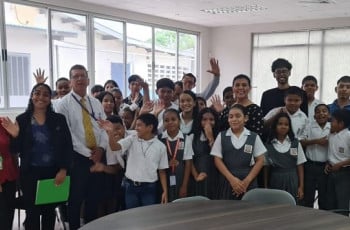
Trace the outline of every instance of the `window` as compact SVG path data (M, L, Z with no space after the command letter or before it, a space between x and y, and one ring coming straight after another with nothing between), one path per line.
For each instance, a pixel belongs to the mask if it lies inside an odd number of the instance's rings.
M289 81L291 85L301 86L302 79L307 75L313 75L318 79L319 89L316 93L316 98L319 98L326 103L330 103L337 97L333 89L336 85L336 81L343 75L348 75L350 71L350 66L346 63L350 63L350 28L343 28L341 29L330 29L306 31L288 32L279 33L257 34L253 34L253 50L252 73L253 87L257 87L252 92L252 98L256 103L260 102L263 91L270 88L276 87L276 82L271 71L271 65L274 60L278 58L284 58L290 61L293 66Z
M0 108L5 109L11 108L26 107L31 89L36 82L33 74L37 68L45 69L45 75L50 78L45 82L55 89L55 81L59 78L64 77L69 78L69 68L75 64L82 64L89 70L90 88L95 84L104 84L107 80L112 79L118 83L125 97L129 95L127 78L132 74L137 74L144 78L150 86L151 98L154 98L155 84L159 78L167 77L175 81L182 77L183 72L191 72L197 75L197 59L198 33L183 32L178 28L168 28L144 23L130 22L126 19L115 19L107 15L96 15L92 12L85 12L43 4L37 7L36 3L29 1L19 4L0 0L0 4L6 14L0 16L0 23L4 22L6 32L0 34L2 53L3 58L0 70ZM4 54L8 54L7 60Z
M8 71L8 91L11 96L10 99L10 105L16 105L16 107L25 107L28 103L28 96L30 93L32 86L29 78L27 77L31 75L30 70L30 54L22 54L10 53L7 60L8 66L7 73Z
M8 97L3 99L8 101L8 107L26 107L28 103L29 95L31 88L35 84L35 80L32 74L38 67L49 70L49 63L48 30L47 31L48 22L47 17L48 13L47 9L11 3L4 3L5 11L5 23L7 48L7 71L2 74L6 76L7 88L3 90Z

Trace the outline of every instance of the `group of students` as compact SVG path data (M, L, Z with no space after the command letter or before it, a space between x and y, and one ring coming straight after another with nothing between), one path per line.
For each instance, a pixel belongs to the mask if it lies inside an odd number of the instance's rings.
M250 78L242 74L235 76L232 84L223 91L224 105L218 95L212 96L219 83L220 71L218 60L210 59L210 72L215 76L202 93L196 94L191 91L195 86L196 78L193 74L185 74L180 82L175 83L169 79L163 78L156 82L157 101L149 100L148 86L139 75L131 75L128 80L131 94L123 99L117 84L101 92L93 86L92 97L86 93L89 80L85 66L75 65L69 71L70 79L60 79L56 82L57 98L50 101L52 93L49 86L41 82L34 86L26 112L18 116L15 123L7 118L1 118L0 130L2 134L0 180L1 217L7 220L6 229L11 229L13 214L12 200L15 190L15 181L18 175L13 158L10 153L19 153L21 158L20 175L27 216L25 229L54 229L54 205L35 206L34 201L36 180L54 177L57 187L63 182L67 174L71 175L71 185L68 203L68 219L71 229L79 228L81 214L86 223L110 212L158 203L166 203L182 197L201 195L213 199L241 199L244 193L253 188L262 187L281 189L289 192L300 204L313 207L316 188L318 192L319 209L348 209L350 197L350 130L350 99L350 76L342 76L336 85L337 99L329 106L313 98L318 87L316 78L309 76L305 77L301 88L287 84L292 66L286 59L276 59L272 65L272 71L279 87L264 92L260 107L248 98L251 88ZM59 89L62 84L72 88L61 96ZM211 107L206 107L206 101L211 97Z

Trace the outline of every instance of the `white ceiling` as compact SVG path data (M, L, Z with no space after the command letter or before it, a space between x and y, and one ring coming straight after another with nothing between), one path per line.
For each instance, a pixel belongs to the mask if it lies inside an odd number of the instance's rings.
M284 21L293 21L313 19L322 19L340 17L350 17L350 0L97 0L78 0L85 2L141 13L199 25L212 27L247 24L266 23ZM245 8L251 6L263 9L255 12L242 12L230 14L211 14L200 11L206 9L229 8Z

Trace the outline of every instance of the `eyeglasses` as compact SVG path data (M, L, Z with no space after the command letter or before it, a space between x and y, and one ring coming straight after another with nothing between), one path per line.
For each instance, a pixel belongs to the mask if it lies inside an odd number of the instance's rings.
M278 75L282 74L286 74L290 72L289 71L288 69L277 69L277 71L276 69L274 73Z
M84 80L88 78L86 75L75 75L71 77L71 79L76 80Z

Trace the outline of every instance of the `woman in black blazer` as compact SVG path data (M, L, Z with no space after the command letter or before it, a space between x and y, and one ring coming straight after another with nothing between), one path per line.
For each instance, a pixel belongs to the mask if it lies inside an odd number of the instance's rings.
M43 229L54 229L55 223L55 208L58 204L40 205L35 205L36 188L38 180L54 178L54 183L58 186L63 183L66 177L68 168L70 167L73 148L71 134L64 116L53 111L51 103L51 90L49 86L43 83L39 83L33 87L30 97L28 106L25 112L17 116L15 125L19 127L19 133L13 140L12 145L19 154L21 160L20 171L20 178L26 212L27 216L25 224L26 229ZM40 215L42 216L40 225Z

